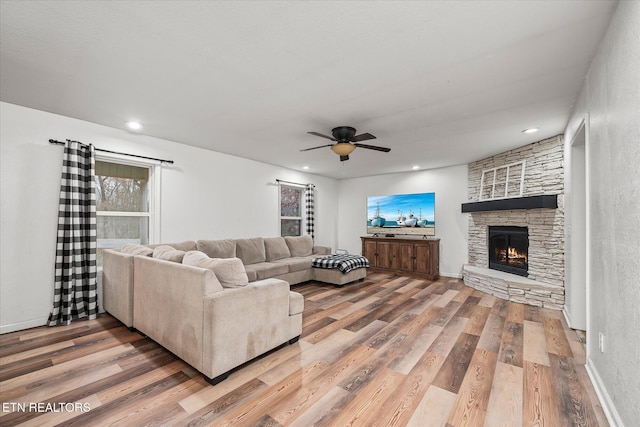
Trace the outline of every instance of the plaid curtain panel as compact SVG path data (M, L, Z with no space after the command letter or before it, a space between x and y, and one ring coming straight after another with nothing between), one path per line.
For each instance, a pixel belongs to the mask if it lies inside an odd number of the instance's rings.
M307 184L305 188L305 200L306 222L306 230L307 234L311 235L312 239L314 239L314 190L315 186L312 184Z
M96 235L95 159L95 148L91 145L87 146L76 141L67 141L64 152L60 195L55 270L54 298L53 307L48 320L48 325L70 324L72 320L83 318L95 319L98 313L97 292Z

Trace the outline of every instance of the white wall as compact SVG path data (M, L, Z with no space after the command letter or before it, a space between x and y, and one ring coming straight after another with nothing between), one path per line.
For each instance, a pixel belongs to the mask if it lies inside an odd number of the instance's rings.
M367 197L399 194L435 192L435 205L436 237L440 239L440 272L441 276L461 277L462 267L467 261L468 214L461 214L461 204L467 201L467 164L445 168L343 180L339 183L339 210L337 226L337 248L347 249L351 253L361 253L361 236L366 236L367 204Z
M587 368L612 425L640 426L640 375L637 370L640 359L640 252L640 176L638 170L640 161L640 1L620 1L588 74L565 132L565 142L570 145L584 118L588 117L586 132L586 195L588 203L587 222L587 350ZM598 349L598 333L604 334L604 353ZM567 171L567 178L573 175Z
M174 142L145 136L66 117L0 102L0 169L1 173L0 234L0 333L37 326L45 324L52 304L58 201L63 147L49 144L48 139L72 139L93 144L99 148L174 160L174 165L163 166L161 172L162 197L161 202L161 242L205 238L273 236L278 235L278 190L274 183L276 178L297 182L315 184L317 217L315 235L317 244L336 247L336 222L338 181L188 146Z

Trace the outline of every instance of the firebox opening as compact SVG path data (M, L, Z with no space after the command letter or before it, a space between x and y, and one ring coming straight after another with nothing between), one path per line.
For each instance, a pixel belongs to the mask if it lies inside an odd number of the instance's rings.
M497 226L489 226L489 268L514 274L526 277L528 276L528 227Z

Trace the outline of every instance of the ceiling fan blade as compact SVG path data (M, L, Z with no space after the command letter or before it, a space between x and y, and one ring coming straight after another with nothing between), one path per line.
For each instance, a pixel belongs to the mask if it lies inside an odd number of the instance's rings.
M355 143L354 145L357 147L374 150L384 152L389 152L392 150L389 148L364 144Z
M325 144L327 145L318 146L310 148L299 150L302 151L307 151L316 149L320 148L329 147L330 147L334 144Z
M344 161L349 160L349 155L343 155L345 156L340 156L340 161Z
M377 138L373 135L369 133L362 133L364 134L357 135L353 137L350 141L353 142L363 141L368 140L375 139Z
M325 138L334 141L338 141L332 137L316 132L306 132L309 134Z

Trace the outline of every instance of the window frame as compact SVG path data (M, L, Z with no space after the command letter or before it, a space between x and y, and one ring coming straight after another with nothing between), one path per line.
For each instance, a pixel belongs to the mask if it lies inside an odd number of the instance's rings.
M525 171L526 165L526 160L519 161L496 167L483 170L481 176L479 195L478 201L514 198L523 196ZM509 194L509 183L510 169L517 166L521 167L518 190L517 194ZM496 182L496 178L500 170L504 170L505 176L505 182ZM496 185L504 185L504 191L503 195L496 195ZM484 189L491 187L491 192L489 197L484 197ZM489 179L490 183L485 182L491 173L493 177Z
M148 201L149 207L147 212L113 211L96 211L96 217L148 217L148 244L156 244L160 239L160 213L161 175L160 170L161 162L150 160L134 160L128 157L110 153L96 153L95 157L95 161L105 162L125 165L148 169Z

